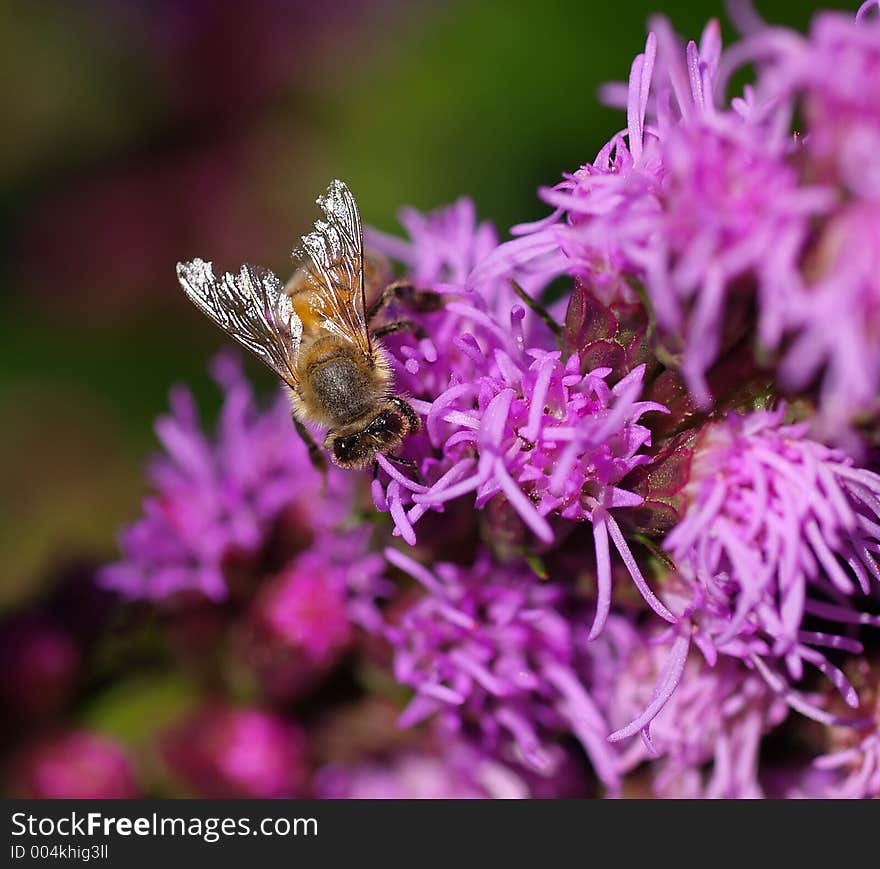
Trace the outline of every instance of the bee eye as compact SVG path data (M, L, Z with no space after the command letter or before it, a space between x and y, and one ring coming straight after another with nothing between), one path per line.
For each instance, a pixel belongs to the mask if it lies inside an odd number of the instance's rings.
M342 463L346 463L351 461L354 455L357 445L358 436L348 436L350 437L337 438L333 443L333 451L335 458Z
M402 421L399 414L391 411L383 411L372 420L367 429L370 433L387 440L387 435L396 436L402 432Z

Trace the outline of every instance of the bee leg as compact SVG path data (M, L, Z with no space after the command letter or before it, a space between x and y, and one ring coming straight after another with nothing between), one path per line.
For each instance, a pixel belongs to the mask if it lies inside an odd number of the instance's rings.
M410 281L400 280L387 285L381 294L370 306L366 313L368 323L392 301L401 301L411 310L419 312L430 312L439 310L443 305L443 300L441 294L428 290L419 290Z
M426 485L425 481L415 461L394 455L389 454L385 454L388 460L408 469L412 474L416 482L421 485Z
M378 460L374 460L373 464L373 468L372 479L376 480L379 474L380 470L380 465Z
M411 320L407 319L400 319L382 326L372 331L371 335L377 338L400 332L409 332L419 339L427 338L427 334L422 326Z
M308 450L308 453L312 466L322 475L323 485L326 485L327 467L326 457L314 439L309 431L301 421L294 416L293 421L296 430Z
M394 396L389 400L405 417L409 426L409 433L413 433L418 432L421 428L421 422L420 418L410 404L398 396Z
M396 281L387 285L382 292L370 306L366 312L366 318L368 323L372 321L379 312L383 309L391 302L415 293L416 289L410 282L403 280L401 281Z

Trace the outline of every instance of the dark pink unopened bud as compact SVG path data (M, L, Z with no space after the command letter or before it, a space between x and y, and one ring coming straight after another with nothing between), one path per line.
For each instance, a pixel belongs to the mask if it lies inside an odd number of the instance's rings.
M8 621L0 627L0 705L4 710L5 726L18 727L48 720L65 708L74 693L79 673L81 655L78 646L67 632L48 619L32 616Z
M43 740L26 749L14 764L12 776L12 789L18 795L29 798L48 799L110 799L133 798L141 795L137 786L131 762L122 746L108 737L85 731L70 731Z
M290 721L272 712L256 708L237 708L224 705L213 705L202 708L167 733L161 745L161 751L172 774L193 795L209 798L288 798L302 793L307 777L305 737L299 727Z

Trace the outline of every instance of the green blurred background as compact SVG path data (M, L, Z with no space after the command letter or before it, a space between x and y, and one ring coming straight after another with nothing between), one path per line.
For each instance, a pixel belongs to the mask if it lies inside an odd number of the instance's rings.
M333 176L345 178L358 197L365 222L392 231L401 204L428 209L467 193L475 198L480 215L501 228L546 214L533 191L590 158L624 122L622 113L599 106L595 92L602 81L626 78L632 57L642 49L649 15L663 10L683 35L697 37L708 16L721 15L726 40L734 34L720 4L648 0L597 4L568 0L422 0L418 2L167 0L6 0L0 7L0 220L0 413L4 448L0 454L0 610L28 601L56 566L82 556L100 561L114 557L116 527L136 515L143 490L142 463L155 445L151 427L173 381L191 382L208 416L217 403L204 364L225 339L182 298L173 273L176 260L200 255L232 268L245 259L285 271L288 250L315 217L314 198ZM804 28L819 4L764 2L758 8L768 20ZM252 369L261 389L273 387L269 373Z

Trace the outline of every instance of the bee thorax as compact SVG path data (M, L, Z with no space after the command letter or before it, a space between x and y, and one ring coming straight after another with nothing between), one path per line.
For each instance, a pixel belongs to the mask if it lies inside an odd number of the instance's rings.
M387 379L382 371L367 366L362 359L337 349L334 353L316 355L310 362L307 369L307 376L302 379L298 391L302 400L310 415L318 421L326 422L331 428L349 425L362 419L385 401L387 393Z

